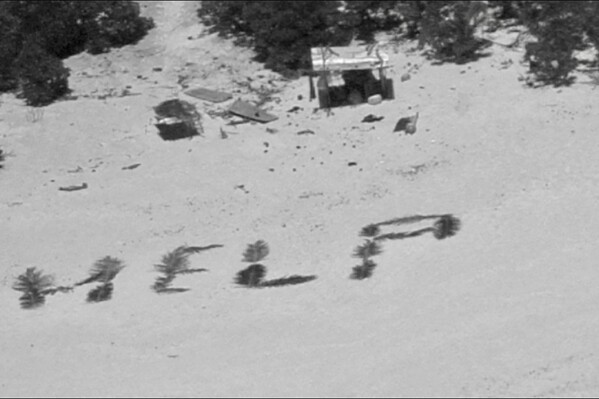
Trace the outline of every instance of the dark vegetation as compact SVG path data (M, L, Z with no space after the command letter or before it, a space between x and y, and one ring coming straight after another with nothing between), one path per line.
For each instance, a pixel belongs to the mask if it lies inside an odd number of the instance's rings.
M39 0L22 1L12 0L0 2L0 92L15 91L24 99L28 105L37 106L46 105L68 93L68 69L63 66L62 59L84 51L96 54L108 51L112 48L134 43L143 37L153 26L153 21L139 16L139 5L132 1L69 1Z
M234 36L239 44L249 45L256 51L258 60L265 62L266 67L285 73L305 71L310 68L310 47L345 45L354 37L370 43L377 31L388 31L405 38L417 38L421 47L427 46L429 55L437 61L462 63L472 61L484 55L484 49L490 45L489 41L474 34L481 24L488 33L502 26L524 25L537 41L527 45L524 59L529 62L531 75L542 84L562 85L572 82L571 73L577 65L573 52L593 46L599 49L599 2L586 0L565 2L547 1L494 1L485 3L480 1L318 1L277 2L263 1L204 1L198 12L200 19L211 27L212 31L225 36Z

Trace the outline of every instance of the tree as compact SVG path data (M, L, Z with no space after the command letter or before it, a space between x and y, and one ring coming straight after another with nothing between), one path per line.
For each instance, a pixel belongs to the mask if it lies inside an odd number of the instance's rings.
M36 38L31 38L25 42L22 50L14 64L21 91L20 96L24 97L28 105L39 106L46 105L69 92L68 83L69 70L65 67L60 59L44 50Z
M204 1L199 12L200 18L213 29L224 35L232 34L241 34L249 37L251 45L257 54L257 60L265 63L266 67L282 73L310 67L310 47L348 44L352 37L352 25L341 10L342 1L297 1L289 2L255 1L223 2Z

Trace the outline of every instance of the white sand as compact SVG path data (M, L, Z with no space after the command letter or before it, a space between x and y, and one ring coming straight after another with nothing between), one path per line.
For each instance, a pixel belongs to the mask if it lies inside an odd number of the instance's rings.
M335 109L329 117L308 99L308 78L290 82L250 61L251 53L213 35L201 36L193 2L147 2L142 10L155 18L158 27L139 43L98 56L80 54L65 61L71 69L70 85L78 99L49 105L38 122L27 121L31 110L11 95L3 95L0 111L0 146L11 154L0 173L0 319L0 396L4 397L329 396L599 396L599 268L597 264L599 173L597 154L599 116L595 109L599 94L593 85L577 83L568 88L525 88L517 78L526 71L521 52L494 45L491 56L466 65L432 65L408 43L391 52L396 100ZM372 279L357 282L347 278L357 261L351 256L363 226L403 215L452 213L463 222L457 236L440 241L428 236L385 243ZM108 254L123 259L128 266L116 278L113 300L87 305L86 287L47 298L44 308L22 311L12 284L16 276L32 265L56 276L57 284L71 284L86 277L92 262ZM282 90L264 108L280 117L275 123L226 126L226 120L207 115L232 103L212 104L183 95L177 76L187 76L187 84L232 92L236 98L255 99L239 82L264 83ZM259 239L269 242L268 277L316 274L319 279L302 285L258 290L240 289L233 284L246 245ZM153 125L153 105L177 97L194 103L204 118L205 136L165 143ZM157 276L153 268L163 254L180 245L224 244L222 248L191 256L193 267L207 267L210 272L178 277L175 285L192 289L180 294L158 295L149 288ZM420 112L417 134L391 133L398 118ZM137 96L94 98L127 87ZM57 188L87 182L87 190L64 193ZM373 124L359 122L370 113L386 117ZM399 76L411 69L413 78L401 84ZM238 133L221 140L219 128ZM315 135L296 135L303 129L312 129ZM296 105L304 109L296 113L285 112ZM138 169L121 169L138 162Z

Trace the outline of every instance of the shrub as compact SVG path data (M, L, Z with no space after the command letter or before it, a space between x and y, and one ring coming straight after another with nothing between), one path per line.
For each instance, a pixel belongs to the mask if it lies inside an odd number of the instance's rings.
M63 65L61 60L45 51L35 39L30 39L25 43L21 52L15 63L17 74L21 88L20 96L25 98L27 105L40 106L46 105L68 93L68 82L69 70Z
M6 3L0 3L0 92L16 89L18 82L12 65L19 53L21 48L23 39L20 30L20 20L11 14L10 14Z
M135 43L153 26L153 21L139 16L139 4L131 1L78 1L30 0L0 2L0 92L21 88L21 96L31 105L45 105L60 97L68 91L68 70L60 63L60 59L76 54L86 49L93 53L103 52L112 47Z
M288 72L302 68L309 68L311 64L310 47L348 44L352 37L352 26L348 22L345 14L340 11L341 1L303 1L283 2L261 1L241 1L237 2L225 1L204 1L198 13L203 22L222 34L242 34L250 38L251 45L257 54L257 60L265 63L266 67L279 72Z
M86 32L88 40L85 46L90 53L96 54L108 51L112 47L118 47L136 43L148 33L155 25L152 19L139 16L140 12L138 3L129 1L109 1L105 2L96 2L102 5L95 11L96 17L92 20L88 20L86 28Z
M479 15L484 11L484 3L475 1L425 1L423 10L419 38L421 45L428 44L432 47L434 57L443 61L465 62L474 58L485 42L475 37L474 35Z
M581 50L586 47L585 35L589 37L590 43L599 44L599 29L597 28L599 7L594 2L584 1L562 2L540 1L536 2L526 2L521 8L521 17L524 24L537 39L537 42L528 43L526 47L525 60L529 62L529 72L533 74L538 81L544 84L552 84L557 86L570 84L573 80L570 75L577 65L577 61L574 57L574 50Z
M400 14L394 12L398 1L366 0L368 1L347 1L345 7L348 13L348 18L355 27L357 39L369 42L373 40L375 32L379 30L385 30L399 25L403 20Z

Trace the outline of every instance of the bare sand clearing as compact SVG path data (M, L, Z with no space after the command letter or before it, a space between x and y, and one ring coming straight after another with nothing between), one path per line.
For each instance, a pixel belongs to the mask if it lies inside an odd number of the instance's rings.
M143 2L143 12L155 18L158 27L139 43L97 56L81 54L66 60L76 100L51 104L40 117L9 94L1 96L0 145L12 155L0 173L0 302L0 393L1 397L180 396L599 396L599 280L598 249L598 91L583 76L570 88L525 88L517 77L525 72L521 50L494 46L489 57L464 65L433 65L409 44L388 47L394 66L396 100L335 109L329 117L308 99L308 80L286 81L251 60L251 52L209 34L196 22L194 2ZM362 226L403 215L452 213L463 222L457 236L439 241L430 235L386 243L372 279L350 281L353 248L363 240L358 234ZM49 297L44 308L22 311L11 283L30 265L55 275L59 285L84 279L92 262L108 254L123 259L128 266L116 278L113 300L87 305L85 289ZM272 123L229 126L216 114L231 103L213 104L186 96L177 82L232 92L236 98L256 100L250 88L279 90L263 107L280 118ZM272 253L264 262L271 278L294 274L317 274L319 279L303 285L256 290L240 289L232 283L246 245L261 238L269 243ZM153 125L153 106L171 97L193 102L203 117L205 136L170 142L162 141ZM182 294L159 295L149 289L157 275L152 267L164 253L180 245L225 245L190 258L194 267L206 267L210 272L178 277L177 284L192 289ZM391 133L398 118L420 112L417 134ZM66 193L58 188L86 182L88 189ZM368 113L385 117L378 123L360 123ZM408 70L413 78L403 83L398 78ZM115 97L125 89L136 95ZM232 134L222 140L221 126ZM309 128L314 135L296 135ZM139 162L137 169L121 169Z

